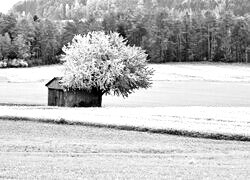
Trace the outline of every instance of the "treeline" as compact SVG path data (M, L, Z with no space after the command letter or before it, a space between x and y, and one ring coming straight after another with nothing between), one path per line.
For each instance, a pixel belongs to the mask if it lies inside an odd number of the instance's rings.
M14 5L12 9L12 12L24 13L27 14L36 15L42 18L47 18L53 20L68 20L81 17L86 15L86 8L85 8L87 0L24 0L26 1L21 1Z
M59 62L58 56L61 52L61 35L60 28L58 28L57 23L51 21L46 19L41 20L36 16L33 17L29 16L14 16L13 14L9 15L0 14L0 60L2 60L1 66L27 66L27 62L30 65L50 64Z
M146 8L151 8L152 5L170 8L175 8L181 4L185 0L144 0L146 1L138 0L23 0L14 5L11 12L25 13L26 14L36 15L42 18L47 18L55 20L68 20L86 18L89 14L93 13L100 16L108 11L112 8L116 8L118 11L122 11L125 9L132 9L138 5L138 3L143 3Z
M11 11L12 12L31 14L32 16L37 15L42 18L48 18L54 20L69 20L74 19L85 18L91 13L95 13L100 15L113 8L114 8L120 12L129 9L133 10L137 6L144 6L145 9L149 10L158 7L177 10L180 11L190 10L194 12L205 10L214 10L217 8L223 8L226 10L230 10L234 15L239 16L243 16L250 12L250 4L249 0L22 0L14 5Z
M250 62L250 1L246 0L144 0L105 0L99 1L95 0L89 1L50 0L44 1L40 0L34 1L25 1L36 6L30 8L35 11L31 13L22 3L15 5L12 11L13 15L0 15L0 32L1 36L0 47L0 59L9 59L20 58L34 64L49 64L59 62L62 47L72 40L75 34L84 34L91 31L98 30L102 30L106 32L117 31L128 40L128 44L132 45L141 46L148 53L149 61L154 63L195 61ZM56 13L52 17L44 15L43 7L47 7L48 3L53 7L61 8L61 15L57 17ZM21 12L25 8L25 13ZM44 5L40 7L39 3ZM54 12L58 12L54 8Z

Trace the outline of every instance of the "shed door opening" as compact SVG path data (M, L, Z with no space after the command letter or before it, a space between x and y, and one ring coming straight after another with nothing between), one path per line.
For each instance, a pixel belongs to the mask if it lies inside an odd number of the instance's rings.
M48 105L51 106L64 106L64 94L63 90L53 89L49 89L49 95L48 99L49 97L48 103L49 101Z

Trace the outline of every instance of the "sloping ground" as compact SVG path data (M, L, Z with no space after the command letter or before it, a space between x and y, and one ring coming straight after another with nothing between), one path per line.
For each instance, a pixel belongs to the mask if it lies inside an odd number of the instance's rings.
M250 106L250 66L243 64L226 64L192 63L171 63L169 64L150 64L149 66L155 70L154 76L152 77L153 81L152 88L137 90L127 98L112 96L103 96L103 107L148 107L181 106L209 106L232 107L239 106L243 107ZM53 65L51 66L47 66L28 68L24 68L0 69L0 104L12 104L47 105L47 89L45 85L49 80L56 76L61 76L62 65Z
M220 81L227 82L250 82L250 66L245 64L235 64L213 63L171 63L173 64L167 64L151 65L156 71L155 70L155 74L152 80L156 80L179 81L211 81L222 82Z
M154 75L152 79L155 81L188 81L192 80L199 81L211 81L244 82L250 82L250 66L243 64L229 64L197 63L172 63L168 64L149 64L149 67L154 69L155 71ZM51 66L45 66L29 68L22 68L0 69L0 82L45 82L51 79L56 76L62 76L62 65L53 65Z
M0 118L5 119L20 120L24 120L55 123L84 125L88 126L107 127L129 130L145 131L181 135L185 135L195 137L199 137L219 139L226 139L235 140L250 141L250 107L189 107L178 107L132 108L66 108L52 107L10 106L0 106Z
M14 83L19 82L17 83L24 82L45 82L51 79L56 76L60 76L61 74L61 72L62 66L58 65L52 65L50 66L44 66L28 68L14 68L0 69L0 82L5 82Z
M60 108L38 107L16 107L0 106L0 117L7 117L11 119L39 120L43 121L67 123L78 123L86 125L115 127L115 128L167 133L203 137L226 139L249 140L250 132L250 112L249 103L250 66L237 64L208 64L172 63L174 64L154 65L148 65L156 71L153 77L153 88L139 91L131 95L129 99L115 98L110 96L104 98L104 108L98 109L78 109ZM61 72L62 66L56 65L54 66L49 66L29 68L11 69L0 69L0 102L3 104L36 104L45 105L47 97L47 90L44 84L49 80L56 76L61 76ZM220 107L165 107L167 106L222 106ZM121 107L117 108L119 106L124 106L129 108ZM194 86L197 90L194 93ZM199 84L205 82L209 84ZM232 107L234 106L244 106L242 107Z

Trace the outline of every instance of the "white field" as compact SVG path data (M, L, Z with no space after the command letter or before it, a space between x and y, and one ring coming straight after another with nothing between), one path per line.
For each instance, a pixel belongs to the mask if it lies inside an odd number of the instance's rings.
M230 64L196 63L173 63L169 64L153 64L148 65L155 70L155 73L151 80L158 81L189 81L193 80L198 81L207 81L240 82L250 82L250 66L241 64ZM16 68L8 69L0 69L0 82L45 82L51 79L62 75L62 66L58 65L54 65L52 66L48 66L28 68L22 68L14 69Z
M0 117L27 118L40 120L38 119L53 120L58 121L62 119L68 122L80 122L84 124L100 125L123 126L165 130L173 130L193 132L198 132L208 134L222 134L231 136L238 135L250 137L250 107L236 107L232 108L214 107L170 107L148 108L70 108L48 107L40 107L0 106Z
M149 107L184 106L206 106L229 107L239 106L241 107L250 106L250 65L232 64L215 64L201 63L197 64L187 63L171 63L173 64L155 65L148 65L155 70L152 87L146 90L137 90L127 98L112 96L103 96L103 107ZM28 104L47 105L47 89L44 85L53 77L62 75L62 66L58 65L48 66L30 68L10 69L0 69L0 104Z
M208 133L222 133L230 135L241 135L250 136L250 66L238 64L184 64L174 64L156 65L148 65L156 70L153 79L153 89L138 91L127 99L119 98L110 96L104 97L103 104L104 108L59 108L37 107L28 107L0 106L0 117L7 117L5 116L17 117L54 119L59 120L62 118L68 121L98 124L105 124L123 126L144 127L148 128L193 131ZM47 96L47 90L43 85L55 76L61 76L61 72L62 66L51 66L17 69L0 69L0 85L2 90L0 90L0 103L31 103L46 104ZM30 86L30 88L19 88L22 87ZM172 89L168 89L170 84Z

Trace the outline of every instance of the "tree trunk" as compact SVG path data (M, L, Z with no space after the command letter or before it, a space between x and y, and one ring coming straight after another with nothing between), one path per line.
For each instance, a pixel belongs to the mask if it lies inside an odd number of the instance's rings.
M177 50L177 58L180 63L181 61L181 41L180 34L178 34L177 37L178 44L177 47L178 45Z
M207 39L208 43L208 61L211 61L211 47L210 36L209 27L209 23L208 25L208 30L207 31L208 35Z
M236 44L236 61L239 63L240 62L239 57L239 52L238 41Z
M188 52L189 46L188 37L187 26L186 28L186 32L185 37L186 41L185 46L185 62L189 61L188 60Z
M245 62L248 63L248 51L246 47L245 52L245 58L246 58Z
M102 107L102 93L98 94L98 105L97 103L98 106L96 107Z

